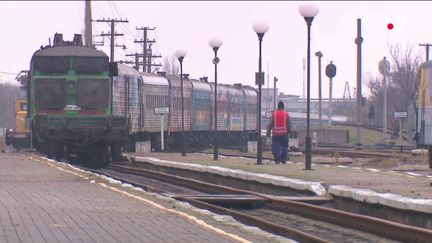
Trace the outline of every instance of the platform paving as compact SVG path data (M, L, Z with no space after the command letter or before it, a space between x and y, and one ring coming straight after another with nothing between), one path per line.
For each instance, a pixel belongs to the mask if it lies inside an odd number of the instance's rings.
M161 202L160 198L134 190L127 190L84 172L76 170L67 165L54 162L35 156L24 155L16 153L0 153L0 242L250 242L273 242L284 241L271 235L248 231L249 227L238 227L234 224L216 221L208 214L201 214L197 211L181 207L177 204L172 204L168 201Z

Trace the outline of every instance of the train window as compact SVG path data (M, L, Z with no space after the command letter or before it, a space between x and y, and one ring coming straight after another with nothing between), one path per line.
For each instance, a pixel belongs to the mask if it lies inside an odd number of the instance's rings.
M100 73L106 71L108 71L109 63L108 57L75 57L73 63L73 69L78 73L87 74Z
M33 62L35 70L44 73L65 73L69 70L70 66L70 61L69 57L61 57L41 56L37 56L39 57L35 57L35 59Z
M67 93L66 80L64 79L35 79L35 104L37 108L62 108L65 106Z
M78 105L85 108L104 108L108 106L109 96L108 97L109 91L109 84L108 79L87 79L80 78L78 81L78 95L77 99L78 101Z

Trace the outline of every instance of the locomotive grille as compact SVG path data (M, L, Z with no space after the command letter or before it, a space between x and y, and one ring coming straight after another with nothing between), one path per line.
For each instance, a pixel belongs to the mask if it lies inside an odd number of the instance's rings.
M102 79L82 78L78 78L78 88L77 101L79 106L86 108L104 108L108 106L109 96L109 83L108 79Z

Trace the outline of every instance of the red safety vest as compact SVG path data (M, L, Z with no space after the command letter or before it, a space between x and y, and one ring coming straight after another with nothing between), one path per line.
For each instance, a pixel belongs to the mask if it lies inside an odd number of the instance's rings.
M286 121L287 123L287 116L289 119L289 117L288 113L284 110L276 110L278 111L274 111L272 115L273 117L273 136L280 136L287 135L288 133L288 131Z

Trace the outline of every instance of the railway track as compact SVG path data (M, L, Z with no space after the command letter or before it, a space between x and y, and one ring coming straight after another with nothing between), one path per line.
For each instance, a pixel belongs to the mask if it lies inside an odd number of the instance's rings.
M258 193L181 177L174 175L128 166L114 164L107 169L102 170L93 170L93 172L106 175L144 189L170 196L178 200L184 201L201 208L205 208L218 214L227 214L248 225L253 225L266 231L302 242L332 242L338 239L331 236L344 235L346 231L354 230L353 237L359 237L365 241L371 240L369 234L399 241L416 242L429 242L432 237L432 230L425 229L396 223L381 219L346 212L301 202L308 199L298 200L294 197L281 197ZM306 224L310 225L306 231L301 227L295 227L279 219L286 218L288 214L306 218L301 225ZM155 183L160 182L189 189L174 189L175 192L159 188L161 185L151 186L142 182L139 178L151 178ZM260 213L255 210L245 210L235 209L235 205L247 203L264 205L264 213ZM313 230L318 225L327 224L331 225L323 227L329 229L335 229L336 233L324 234L317 229ZM275 217L265 220L269 209Z

